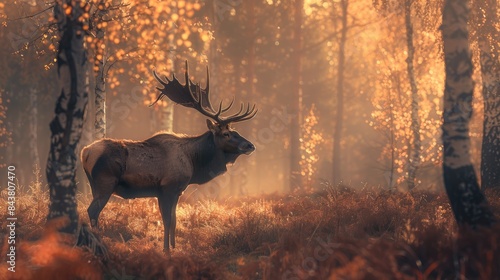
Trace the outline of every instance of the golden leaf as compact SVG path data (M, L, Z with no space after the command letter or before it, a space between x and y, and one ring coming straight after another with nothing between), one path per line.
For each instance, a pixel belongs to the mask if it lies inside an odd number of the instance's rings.
M72 11L72 6L67 6L65 9L65 13L67 16L71 15Z

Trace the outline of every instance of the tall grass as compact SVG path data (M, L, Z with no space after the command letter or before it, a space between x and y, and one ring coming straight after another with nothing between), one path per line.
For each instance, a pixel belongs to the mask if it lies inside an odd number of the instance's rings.
M108 247L109 258L96 257L85 248L64 245L56 231L63 221L45 225L48 206L48 193L36 184L19 190L18 199L17 256L16 273L8 272L6 262L0 263L0 279L328 279L500 279L500 227L465 232L459 236L446 195L442 193L419 192L415 193L392 193L374 188L367 188L357 191L344 187L326 186L322 191L267 195L260 197L235 198L222 202L210 200L194 201L181 201L178 206L177 245L169 259L162 253L163 239L163 226L156 199L123 200L114 197L104 209L100 218L101 229L96 232ZM88 223L86 210L91 198L78 196L81 221ZM500 213L500 194L487 193L495 213ZM6 237L0 240L1 255L5 256L7 252ZM6 211L1 211L0 224L3 230L6 226ZM0 199L5 201L6 193L2 190Z

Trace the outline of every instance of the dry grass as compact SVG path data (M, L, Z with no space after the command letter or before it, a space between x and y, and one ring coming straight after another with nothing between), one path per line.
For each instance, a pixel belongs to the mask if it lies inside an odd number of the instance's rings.
M108 247L110 259L106 261L92 255L84 248L64 246L57 233L58 222L45 226L49 195L37 186L20 190L17 213L18 260L15 274L8 272L6 262L0 263L0 279L261 279L500 279L500 227L476 232L468 232L457 238L455 225L445 193L392 193L375 189L353 190L328 186L322 191L267 196L256 198L233 198L225 202L209 201L181 201L178 207L177 246L169 260L162 252L163 227L156 199L112 200L105 208L100 218L101 229L98 233ZM90 198L79 197L79 209L82 220L88 222L86 211ZM496 214L500 212L500 194L489 193L488 198ZM0 238L1 255L5 256L7 249L6 238ZM6 228L6 211L0 211L0 226ZM5 199L6 194L2 192L0 199Z

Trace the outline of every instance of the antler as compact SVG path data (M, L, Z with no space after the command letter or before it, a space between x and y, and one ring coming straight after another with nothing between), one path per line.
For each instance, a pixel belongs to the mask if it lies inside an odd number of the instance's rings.
M222 118L221 114L230 110L234 102L234 96L231 102L226 108L221 101L216 112L210 101L209 90L209 71L207 66L207 83L205 88L201 88L199 83L195 84L189 79L188 64L187 59L186 61L185 78L186 84L182 85L175 76L174 73L171 80L164 76L165 81L159 77L155 71L153 71L154 76L163 86L163 88L157 87L160 92L160 94L154 102L149 106L153 105L166 96L175 103L188 107L194 108L199 112L215 121L220 125L226 125L233 122L238 122L248 120L254 117L258 111L255 108L255 103L252 108L248 103L245 112L243 103L238 113Z

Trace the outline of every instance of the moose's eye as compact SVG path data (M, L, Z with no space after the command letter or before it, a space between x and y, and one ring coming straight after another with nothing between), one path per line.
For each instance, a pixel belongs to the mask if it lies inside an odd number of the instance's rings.
M230 133L228 132L224 132L223 135L225 138L229 138L230 137Z

